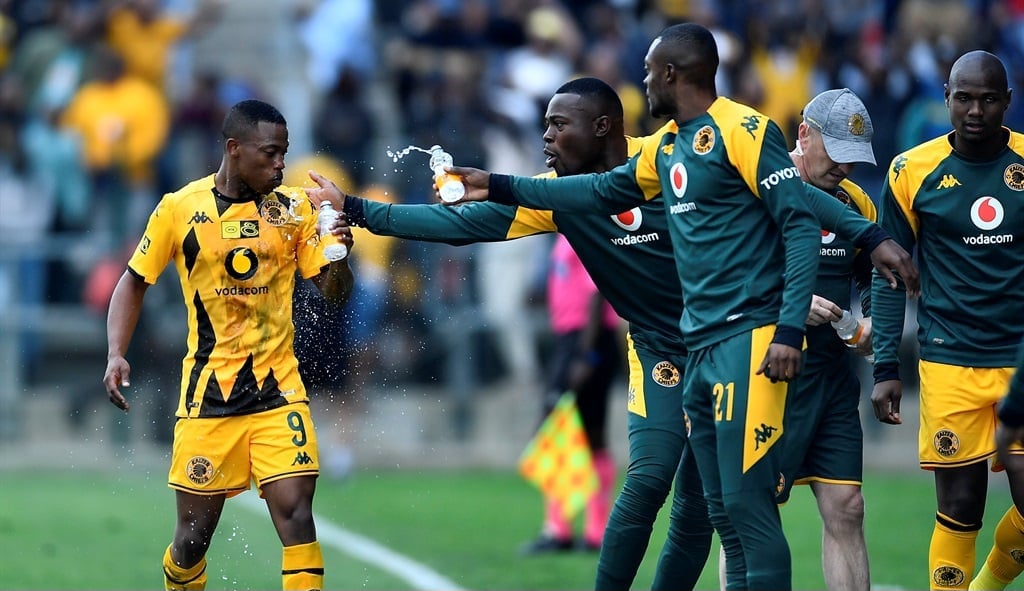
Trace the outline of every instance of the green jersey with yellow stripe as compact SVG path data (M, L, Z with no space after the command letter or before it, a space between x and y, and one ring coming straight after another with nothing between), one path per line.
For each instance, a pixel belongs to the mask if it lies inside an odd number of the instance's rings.
M818 264L820 226L804 195L805 189L785 147L783 136L777 125L753 109L720 97L700 116L678 127L671 122L665 134L648 138L639 154L622 166L602 175L584 175L542 182L518 177L492 178L491 199L511 199L527 206L582 211L619 211L662 195L673 242L676 270L682 285L685 307L680 324L687 346L692 350L767 324L778 324L777 340L800 348ZM509 182L508 191L500 185Z
M1012 367L1024 332L1024 237L1018 235L1024 227L1024 135L1006 130L1009 135L1006 149L993 159L985 161L970 160L952 150L952 134L933 139L893 158L880 201L880 224L909 252L916 247L922 290L917 315L921 359L934 362L969 367ZM891 290L876 276L872 289L873 325L876 362L875 381L898 378L898 349L903 329L905 305L904 292Z
M128 264L128 270L148 284L154 284L169 262L174 261L186 305L189 330L177 417L213 417L249 414L308 399L293 350L292 293L297 270L305 279L317 275L326 263L317 233L316 214L302 189L281 187L271 194L254 199L231 199L216 192L212 174L163 197L152 214L142 238Z

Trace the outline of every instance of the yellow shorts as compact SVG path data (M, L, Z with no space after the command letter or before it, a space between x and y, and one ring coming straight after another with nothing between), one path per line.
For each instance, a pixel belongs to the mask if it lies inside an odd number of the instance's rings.
M994 457L996 450L994 435L997 422L997 405L1007 392L1015 368L977 368L949 365L921 360L919 364L920 395L919 459L922 469L946 468L968 465ZM1000 466L994 465L992 470L999 470ZM1024 449L1017 445L1015 451Z
M171 488L192 494L233 496L249 489L251 479L261 489L264 484L285 478L299 476L317 476L319 472L317 439L308 403L293 403L271 410L253 414L216 418L179 418L175 424L172 456L167 483Z

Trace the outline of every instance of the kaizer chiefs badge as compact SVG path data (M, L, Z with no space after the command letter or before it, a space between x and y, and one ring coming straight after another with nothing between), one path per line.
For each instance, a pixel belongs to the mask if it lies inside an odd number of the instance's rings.
M958 436L950 430L943 429L936 432L933 438L933 444L937 452L944 457L952 457L958 452L960 445Z
M212 462L208 458L201 456L195 456L188 461L185 469L188 479L193 483L197 485L203 485L209 482L213 476L214 471Z
M699 155L704 155L711 151L714 147L716 138L715 133L712 127L705 125L696 132L693 139L692 148L695 153Z
M1024 549L1018 548L1012 548L1009 552L1012 559L1018 564L1024 564Z
M1004 182L1009 188L1015 191L1024 191L1024 164L1016 163L1011 163L1004 171Z
M669 387L673 387L679 384L680 380L680 374L677 368L669 361L661 361L655 365L652 371L652 376L656 383L662 386Z
M851 198L849 194L845 191L840 189L837 189L835 197L843 203L847 205L851 203Z
M856 136L862 136L865 132L865 121L862 115L858 113L853 113L848 119L848 129L850 133Z
M932 572L933 581L937 587L956 587L962 585L965 579L964 573L960 568L953 566L939 566Z
M775 496L777 497L781 496L786 489L786 479L784 474L780 472L779 475L776 487Z
M268 196L259 206L260 217L272 226L279 227L284 225L291 221L291 215L287 207L273 196Z

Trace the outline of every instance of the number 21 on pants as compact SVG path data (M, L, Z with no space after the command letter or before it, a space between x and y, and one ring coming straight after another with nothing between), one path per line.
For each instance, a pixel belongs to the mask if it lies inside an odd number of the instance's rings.
M734 386L733 381L726 384L716 383L713 387L713 395L715 399L715 422L727 421L731 421L733 412Z

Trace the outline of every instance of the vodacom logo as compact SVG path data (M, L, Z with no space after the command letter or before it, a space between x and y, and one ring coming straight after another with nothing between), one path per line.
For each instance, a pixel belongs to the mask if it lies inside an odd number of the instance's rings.
M641 225L643 220L641 211L638 206L627 211L611 216L612 221L616 223L621 228L628 231L636 231Z
M979 228L983 230L991 230L997 228L1002 222L1004 218L1004 210L1002 204L994 197L988 196L984 196L979 198L972 204L970 213L972 222Z
M821 244L830 244L836 240L836 234L828 230L822 229L821 232Z

